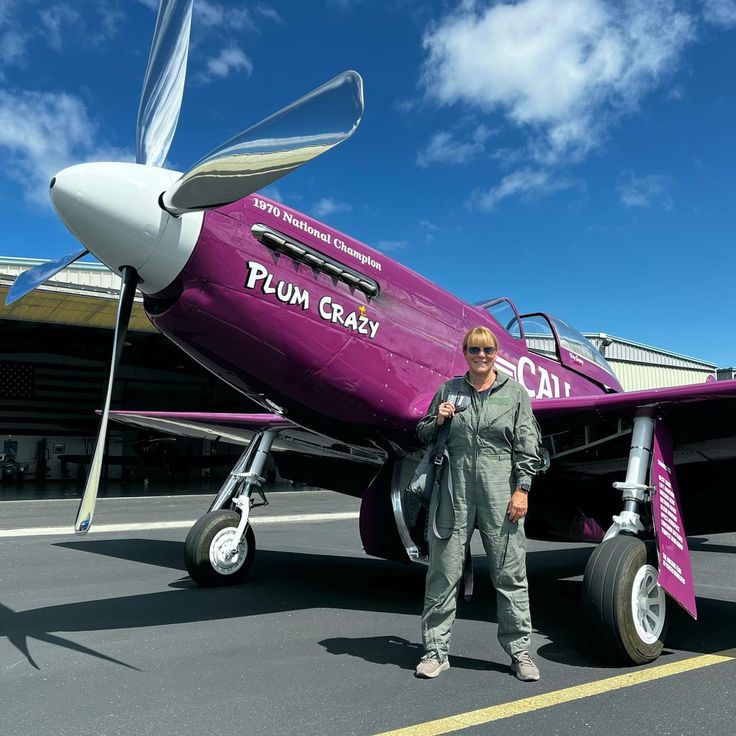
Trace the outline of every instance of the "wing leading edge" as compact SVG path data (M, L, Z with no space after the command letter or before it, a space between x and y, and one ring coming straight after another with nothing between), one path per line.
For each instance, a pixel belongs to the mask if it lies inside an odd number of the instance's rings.
M255 434L269 429L279 429L279 435L273 446L275 452L294 452L306 455L314 455L377 465L383 463L384 457L374 449L346 445L328 437L303 429L281 415L273 414L254 414L191 412L119 411L110 412L110 419L127 425L187 437L222 441L234 445L247 446Z

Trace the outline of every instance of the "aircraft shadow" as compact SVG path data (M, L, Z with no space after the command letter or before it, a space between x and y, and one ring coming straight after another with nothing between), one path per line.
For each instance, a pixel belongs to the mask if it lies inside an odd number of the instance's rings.
M222 620L320 607L360 611L386 612L416 616L418 629L424 591L424 570L417 566L406 566L365 557L343 557L318 554L259 550L248 582L238 586L208 589L198 588L185 574L181 542L139 539L115 540L100 539L59 544L66 548L165 567L183 573L166 591L54 605L17 612L0 605L0 635L8 637L27 658L27 638L36 638L71 647L69 643L57 636L58 632L83 632ZM531 552L528 557L532 613L536 633L549 641L539 649L540 657L570 665L601 668L602 664L593 647L581 637L580 614L580 582L568 578L582 575L590 550L586 548ZM674 648L690 651L711 652L734 647L736 639L732 624L736 614L736 603L702 598L698 600L701 622L693 623L684 615L673 615L668 643ZM402 668L416 665L416 645L388 635L375 641L362 639L324 640L323 645L331 653L390 660ZM458 602L458 619L496 622L495 596L487 578L484 558L474 558L475 590L472 602ZM493 663L456 657L458 667L494 669Z
M713 543L710 542L708 538L698 537L688 537L688 543L689 549L693 552L702 552L717 553L736 554L736 545L728 545Z

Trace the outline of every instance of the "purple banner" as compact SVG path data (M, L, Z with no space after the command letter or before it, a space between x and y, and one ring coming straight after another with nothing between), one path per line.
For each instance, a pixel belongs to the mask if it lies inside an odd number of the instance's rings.
M651 473L651 484L656 488L652 500L652 512L657 542L659 561L658 584L670 595L696 620L697 615L692 573L688 546L682 516L674 467L674 458L671 435L669 429L661 420L657 419L655 425Z

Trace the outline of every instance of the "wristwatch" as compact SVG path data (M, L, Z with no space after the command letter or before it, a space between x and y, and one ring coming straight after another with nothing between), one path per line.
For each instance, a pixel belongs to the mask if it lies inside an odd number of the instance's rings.
M527 494L530 490L530 484L528 483L521 483L518 485L518 489Z

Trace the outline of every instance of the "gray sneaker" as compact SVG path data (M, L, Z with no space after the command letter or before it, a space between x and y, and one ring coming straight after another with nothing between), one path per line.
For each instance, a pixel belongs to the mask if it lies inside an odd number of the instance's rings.
M415 673L416 677L425 679L437 677L440 674L450 668L449 658L440 659L436 653L432 652L425 655L421 658L416 668Z
M528 651L523 651L512 658L511 668L515 675L519 680L528 682L540 680L540 673L538 668L532 659Z

